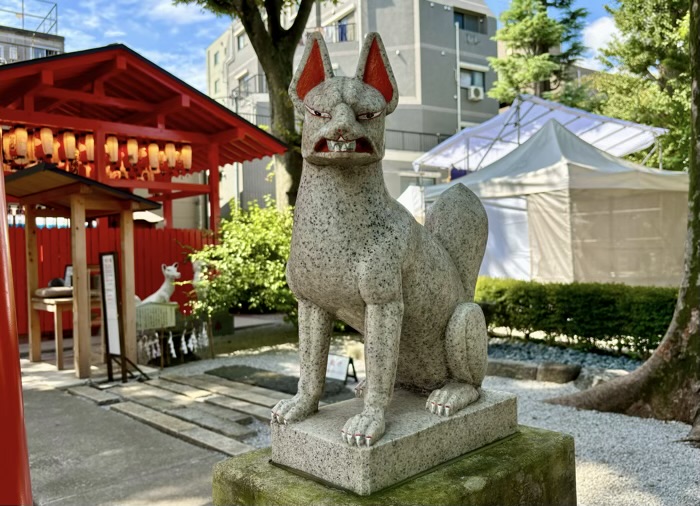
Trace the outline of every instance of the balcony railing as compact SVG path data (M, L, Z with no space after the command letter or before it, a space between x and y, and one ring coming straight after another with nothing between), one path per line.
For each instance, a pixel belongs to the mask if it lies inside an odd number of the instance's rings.
M442 142L447 139L451 135L438 133L436 134L387 129L385 132L386 136L385 149L422 152L428 151ZM258 126L270 126L270 117L266 115L256 114L238 113L241 117Z
M264 94L268 94L268 87L264 74L256 74L245 78L245 79L239 82L239 86L233 89L230 96L234 101L240 99L245 98L251 95L260 93Z
M15 62L28 60L61 54L63 52L54 48L40 47L37 43L30 45L4 42L0 40L0 64L14 63Z
M356 31L356 25L353 23L334 23L334 24L322 27L314 28L306 31L309 33L320 31L323 35L324 39L326 43L332 43L356 41L357 40ZM302 43L306 40L303 37Z

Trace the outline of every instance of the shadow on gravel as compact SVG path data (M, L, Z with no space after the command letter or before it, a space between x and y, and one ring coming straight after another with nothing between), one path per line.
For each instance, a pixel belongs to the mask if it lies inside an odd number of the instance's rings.
M266 388L286 393L292 395L296 394L299 378L294 376L290 376L242 365L234 365L221 367L207 371L206 373L229 380ZM340 380L326 379L322 400L328 403L334 403L353 398L353 392L346 387Z

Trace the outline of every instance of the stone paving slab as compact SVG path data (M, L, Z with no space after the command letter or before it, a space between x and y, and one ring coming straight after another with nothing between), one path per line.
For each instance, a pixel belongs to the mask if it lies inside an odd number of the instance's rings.
M209 375L192 375L194 376L179 377L173 376L169 378L170 380L199 388L208 390L217 394L238 399L254 404L266 407L271 409L281 399L290 397L289 395L267 389L263 389L266 393L262 394L257 391L253 391L252 388L260 388L249 385L235 382ZM268 395L267 392L274 392L273 396Z
M114 388L114 392L124 397L127 397L131 400L141 397L155 397L178 404L186 405L193 404L194 400L183 395L178 394L171 391L160 388L158 388L147 383L128 383Z
M210 391L196 388L186 384L174 382L164 378L158 378L147 382L148 385L170 391L194 399L199 399L213 394Z
M196 428L186 430L179 433L178 436L191 443L207 448L214 449L231 456L239 455L254 450L254 447L224 436L201 427L194 427Z
M183 431L193 429L196 425L179 419L161 412L133 402L125 402L113 405L110 409L122 413L170 435L176 436Z
M202 380L206 380L219 385L235 388L242 391L251 392L274 399L280 400L290 398L290 394L246 383L233 381L217 376L209 374L202 374L192 376Z
M234 422L240 425L248 425L253 422L253 417L251 415L243 413L227 408L205 402L199 402L195 408L201 412L205 412L217 417Z
M95 403L100 406L114 404L121 401L120 397L108 391L102 390L88 386L76 386L68 389L68 392L76 396L84 398L94 402Z
M270 408L253 404L237 399L221 395L215 395L205 399L205 402L211 404L233 410L242 412L253 416L262 421L269 421L271 416L271 412Z
M234 438L238 439L253 435L255 430L235 422L228 417L224 418L216 416L201 409L204 403L200 403L197 407L186 407L168 410L165 412L168 414L192 423L230 438ZM236 415L235 411L221 409L231 415Z
M194 444L218 451L230 455L238 455L254 448L227 437L178 418L132 402L125 402L113 405L111 409L133 418L156 429Z

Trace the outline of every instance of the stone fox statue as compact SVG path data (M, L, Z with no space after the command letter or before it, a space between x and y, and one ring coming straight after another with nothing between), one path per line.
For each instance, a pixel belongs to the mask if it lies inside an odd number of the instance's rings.
M398 89L379 34L370 33L365 40L355 77L334 77L325 44L320 34L310 34L302 60L290 86L290 97L305 119L302 139L303 171L298 195L287 273L288 284L299 301L299 335L300 375L298 393L291 399L280 401L272 410L272 423L288 423L303 420L317 411L324 384L332 324L337 317L364 334L366 379L358 395L364 395L364 410L346 422L339 432L349 445L372 445L385 433L385 413L395 386L429 394L425 408L437 416L449 416L478 399L486 369L487 335L483 312L473 301L475 285L487 238L487 216L477 196L460 184L445 192L429 211L424 228L387 192L382 175L385 117L397 107Z

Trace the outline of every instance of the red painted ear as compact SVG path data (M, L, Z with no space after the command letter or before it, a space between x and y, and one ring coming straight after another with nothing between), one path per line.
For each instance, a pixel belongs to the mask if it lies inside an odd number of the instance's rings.
M383 95L388 104L393 98L394 90L383 60L376 37L372 42L367 58L364 70L363 81L376 89Z
M297 82L296 91L299 99L304 100L306 94L319 84L325 80L324 64L318 42L313 40L313 45L303 71Z

